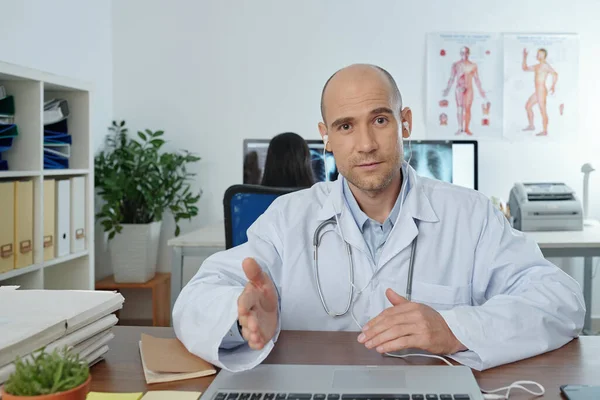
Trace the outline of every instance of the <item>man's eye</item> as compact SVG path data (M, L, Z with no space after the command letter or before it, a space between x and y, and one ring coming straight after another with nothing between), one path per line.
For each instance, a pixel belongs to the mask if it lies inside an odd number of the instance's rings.
M350 129L350 125L348 124L343 124L342 126L341 124L341 129L344 130L348 130Z
M382 117L379 117L376 119L376 123L379 124L385 124L387 122L386 118Z

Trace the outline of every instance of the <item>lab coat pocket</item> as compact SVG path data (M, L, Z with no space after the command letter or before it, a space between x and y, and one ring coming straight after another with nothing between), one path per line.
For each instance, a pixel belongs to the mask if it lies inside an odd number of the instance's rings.
M412 284L412 301L425 304L437 310L451 309L460 305L471 305L471 285L461 286L450 286L428 283L414 280Z

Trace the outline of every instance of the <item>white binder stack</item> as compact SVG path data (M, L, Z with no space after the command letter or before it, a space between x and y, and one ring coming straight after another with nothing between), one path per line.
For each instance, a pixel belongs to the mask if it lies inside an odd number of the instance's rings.
M108 345L114 336L110 329L119 321L113 313L122 308L124 299L119 293L106 291L46 290L18 290L13 287L0 287L0 383L5 383L14 370L14 362L17 357L27 358L45 346L47 351L66 347L77 353L91 365L103 359L103 355L108 351Z

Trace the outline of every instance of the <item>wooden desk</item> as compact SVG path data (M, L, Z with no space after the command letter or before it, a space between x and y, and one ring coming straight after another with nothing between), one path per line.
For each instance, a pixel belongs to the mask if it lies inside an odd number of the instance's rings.
M153 326L158 327L166 327L170 326L170 283L171 273L156 273L152 279L143 283L118 283L114 281L114 276L112 275L102 280L96 282L95 287L96 290L114 290L118 291L124 289L142 289L151 290L152 294L152 302Z
M500 388L518 380L532 380L541 383L546 389L545 399L560 399L559 386L567 383L600 385L600 337L592 337L584 336L555 351L515 363L480 372L473 371L480 386L484 388ZM356 334L344 332L306 332L284 331L270 356L264 362L269 363L312 364L407 365L439 365L443 362L433 359L415 357L405 360L382 356L373 351L369 351L356 341ZM118 327L113 327L116 338L109 344L110 349L106 356L106 360L92 367L92 391L132 392L154 390L184 390L205 391L215 376L163 384L146 385L140 360L138 342L142 332L159 337L174 337L173 329L168 328L134 327ZM520 391L511 392L510 400L534 398Z

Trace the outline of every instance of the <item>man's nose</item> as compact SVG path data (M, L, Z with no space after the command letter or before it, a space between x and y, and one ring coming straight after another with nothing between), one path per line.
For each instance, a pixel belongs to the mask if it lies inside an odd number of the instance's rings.
M360 152L371 152L377 149L378 145L375 139L375 134L373 130L369 127L362 127L358 133L358 140L357 147Z

